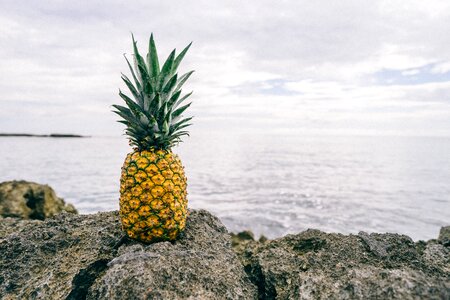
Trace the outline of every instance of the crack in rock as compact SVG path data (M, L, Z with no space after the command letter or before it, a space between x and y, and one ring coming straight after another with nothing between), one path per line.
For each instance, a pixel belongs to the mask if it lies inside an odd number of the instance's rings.
M72 282L72 289L70 293L65 300L85 300L89 289L97 278L105 271L108 266L110 260L106 259L101 259L92 263L87 267L80 270L78 274L75 275Z

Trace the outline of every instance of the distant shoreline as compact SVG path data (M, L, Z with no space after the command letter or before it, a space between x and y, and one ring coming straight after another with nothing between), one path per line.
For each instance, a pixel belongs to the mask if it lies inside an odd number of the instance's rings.
M72 134L52 134L42 135L36 134L16 133L0 133L0 137L34 137L53 138L87 138L91 136L87 136Z

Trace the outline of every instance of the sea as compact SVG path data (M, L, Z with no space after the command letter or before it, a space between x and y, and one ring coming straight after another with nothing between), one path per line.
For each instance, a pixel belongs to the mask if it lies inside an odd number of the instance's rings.
M245 133L206 132L194 135L174 149L184 164L188 179L188 193L189 207L195 209L206 209L218 216L232 233L250 229L257 237L263 235L269 238L275 238L313 228L329 232L349 233L368 232L390 232L408 235L415 240L426 240L438 237L440 227L450 224L450 138L435 137L351 136ZM0 137L0 181L25 180L50 185L65 201L73 204L81 213L85 214L118 209L120 171L126 154L131 150L124 136L93 136L89 138L52 138Z

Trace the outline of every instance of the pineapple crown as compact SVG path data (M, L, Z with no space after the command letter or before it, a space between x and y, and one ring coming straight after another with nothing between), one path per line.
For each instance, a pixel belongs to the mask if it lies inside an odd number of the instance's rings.
M139 54L137 43L132 34L134 69L125 55L124 56L132 75L134 83L122 73L122 78L132 95L133 99L124 94L120 89L119 94L127 106L115 105L113 112L119 115L122 119L117 121L126 125L125 133L129 137L130 145L135 147L140 151L154 149L169 149L180 142L182 136L190 134L183 129L191 125L189 122L193 117L183 118L182 114L192 103L181 105L193 92L181 96L183 85L194 71L188 72L179 77L176 70L190 47L192 42L177 55L175 48L170 54L160 69L157 51L152 33L149 42L149 49L145 59Z

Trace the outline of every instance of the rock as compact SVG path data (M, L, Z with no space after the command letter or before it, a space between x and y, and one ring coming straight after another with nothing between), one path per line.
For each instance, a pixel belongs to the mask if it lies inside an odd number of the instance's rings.
M46 218L51 217L63 211L71 213L77 213L77 212L73 205L65 203L63 199L57 197L53 189L46 185L42 185L35 183L23 181L0 182L0 216L27 219L34 219L43 220Z
M263 235L262 234L258 240L259 241L257 242L264 243L268 241L270 240L265 236Z
M231 238L232 242L232 246L234 247L238 246L242 244L246 244L250 243L255 242L255 237L253 232L251 231L246 230L238 233L230 233ZM258 240L259 243L264 243L268 241L269 239L263 235L262 234Z
M11 233L15 232L19 232L25 228L30 224L38 224L42 221L38 220L24 220L17 218L4 218L0 217L0 239Z
M94 281L97 275L105 269L108 262L114 258L115 252L114 246L120 239L122 234L119 223L117 211L113 213L100 213L93 215L79 215L63 213L44 221L22 220L19 230L9 234L0 239L0 295L18 299L64 299L68 297L74 299L82 298L86 294L90 284Z
M98 278L92 287L88 299L188 299L257 299L256 287L252 285L239 262L236 254L232 251L227 230L219 220L204 210L192 212L189 217L186 229L182 238L173 243L167 242L145 245L135 242L124 245L119 248L118 255L109 263L108 268L104 275Z
M261 236L258 241L255 240L253 232L249 231L244 231L237 233L230 233L233 250L235 251L241 261L244 265L246 261L246 256L262 244L268 241L267 237Z
M362 232L357 235L344 235L311 230L277 239L256 241L250 231L233 235L234 252L231 246L231 238L223 224L214 216L203 210L191 210L184 234L175 242L164 242L148 245L124 238L117 211L90 215L77 215L64 212L43 221L6 218L0 219L0 298L7 299L246 299L450 299L450 263L448 239L448 228L443 228L437 240L413 242L408 236L393 234L369 234Z
M438 241L445 246L450 246L450 226L445 226L447 227L442 227L439 234Z
M253 243L255 242L254 238L254 234L250 231L244 231L236 234L234 233L230 233L231 239L231 244L233 248L233 249L237 250L237 249L245 247L248 243Z
M253 232L249 231L243 231L236 234L231 233L232 238L234 236L241 240L255 240Z
M146 245L123 238L117 212L101 213L90 215L76 215L63 213L44 221L19 221L20 230L12 232L2 232L0 227L0 294L8 299L174 299L257 299L257 289L250 281L236 255L232 250L227 230L219 220L204 210L190 212L185 233L180 239L173 243L167 242Z
M416 299L450 299L450 265L449 248L433 240L419 245L415 243L407 236L395 234L373 234L361 233L357 235L330 234L315 230L308 230L296 235L291 235L261 244L251 244L239 253L244 267L254 283L258 286L260 298L267 299Z

